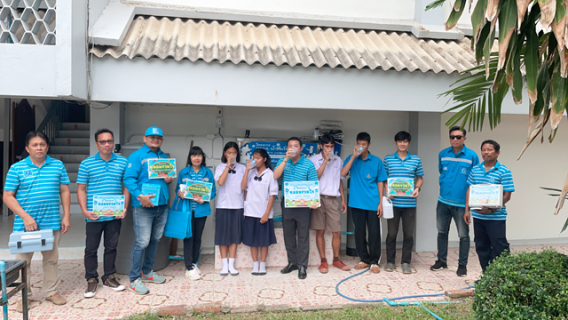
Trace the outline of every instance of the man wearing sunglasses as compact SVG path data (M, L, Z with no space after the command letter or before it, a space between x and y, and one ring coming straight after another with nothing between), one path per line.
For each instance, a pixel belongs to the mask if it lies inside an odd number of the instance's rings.
M436 271L447 269L448 235L452 218L455 222L460 240L458 266L456 273L459 277L467 276L467 267L470 244L469 231L469 227L464 220L466 196L468 187L467 179L473 167L479 164L479 159L476 153L465 146L466 134L466 130L457 126L453 126L449 131L451 146L443 150L439 154L440 192L437 207L437 229L438 231L437 242L438 251L436 263L429 269Z
M99 281L97 252L104 233L104 274L101 278L103 286L117 292L125 289L124 285L120 284L115 276L116 270L115 264L117 247L123 218L127 213L130 194L124 186L122 179L127 166L127 158L114 154L114 135L111 130L102 128L96 131L94 137L98 153L82 161L79 167L77 182L77 195L79 204L86 221L86 242L84 259L85 275L87 282L87 288L84 294L84 298L91 298L95 296ZM120 196L125 195L125 210L121 216L101 216L93 211L93 196Z

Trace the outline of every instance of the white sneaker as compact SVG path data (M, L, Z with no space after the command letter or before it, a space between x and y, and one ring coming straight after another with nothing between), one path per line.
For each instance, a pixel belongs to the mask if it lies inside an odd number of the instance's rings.
M200 270L196 264L193 264L193 270L197 270L195 271L200 275L202 274Z
M198 280L202 277L201 276L197 271L199 270L196 270L195 268L191 270L186 270L185 277L191 280Z

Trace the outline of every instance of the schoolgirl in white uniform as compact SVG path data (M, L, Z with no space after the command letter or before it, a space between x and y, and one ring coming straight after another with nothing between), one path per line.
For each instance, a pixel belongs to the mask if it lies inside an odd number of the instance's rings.
M271 161L269 156L265 149L260 148L253 151L253 158L248 161L244 176L241 185L242 190L246 190L245 194L244 211L244 216L242 235L242 242L251 248L251 255L254 263L253 266L252 275L266 275L266 261L269 246L276 243L273 220L273 212L272 208L275 197L278 193L278 185L270 168ZM256 163L253 169L249 167L253 159ZM260 264L258 261L258 255L260 247Z
M241 188L241 184L245 171L245 166L239 163L240 159L239 147L235 142L231 141L225 145L221 161L223 162L216 167L214 179L220 185L216 206L215 244L219 246L223 265L220 275L225 277L230 273L233 277L239 274L234 265L237 249L237 245L241 243L241 236L244 208L244 192Z

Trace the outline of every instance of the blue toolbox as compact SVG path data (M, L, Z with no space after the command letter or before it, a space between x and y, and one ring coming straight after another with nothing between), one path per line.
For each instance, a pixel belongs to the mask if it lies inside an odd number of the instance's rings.
M11 254L25 253L41 251L48 251L53 249L54 238L52 229L45 229L47 230L26 231L14 232L10 235L9 246Z

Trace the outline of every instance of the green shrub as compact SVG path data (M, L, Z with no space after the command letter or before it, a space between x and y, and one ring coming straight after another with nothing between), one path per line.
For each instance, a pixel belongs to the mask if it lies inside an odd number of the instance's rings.
M473 308L478 319L568 319L568 256L557 252L551 248L538 253L534 252L525 252L503 255L490 264L475 288Z

